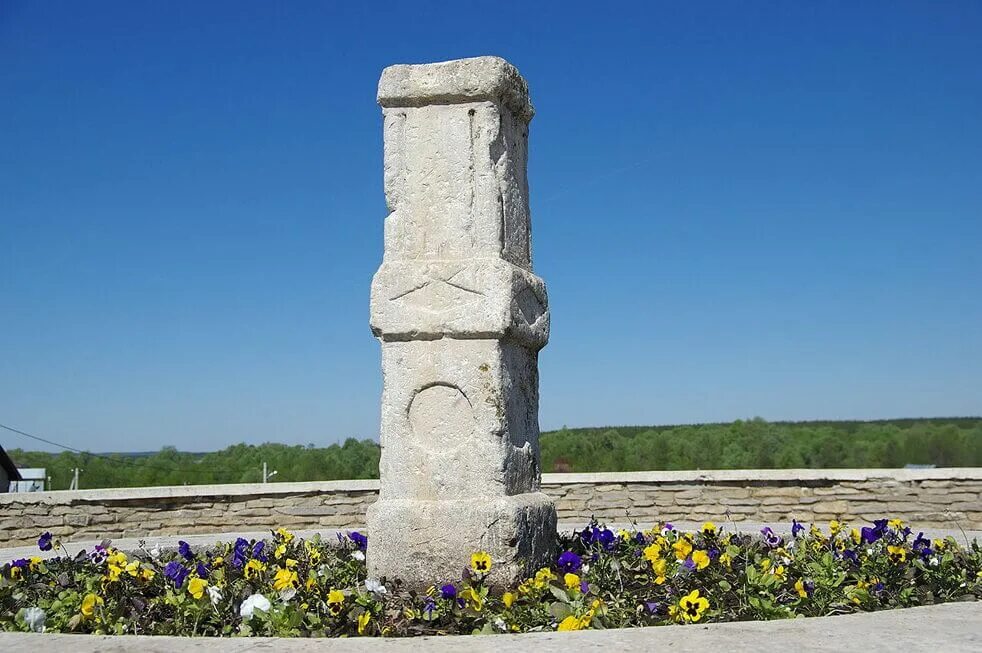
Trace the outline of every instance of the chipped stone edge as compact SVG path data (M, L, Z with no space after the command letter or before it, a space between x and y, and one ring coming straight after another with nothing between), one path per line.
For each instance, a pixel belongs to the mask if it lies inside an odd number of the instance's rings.
M534 109L530 101L527 83L515 67L500 57L484 56L442 62L422 64L400 64L387 67L383 70L378 87L377 100L382 107L417 107L436 104L453 104L484 101L498 102L506 106L527 122L534 116Z
M982 480L982 467L967 468L901 469L823 469L672 471L542 474L542 486L585 484L657 484L697 483L750 484L853 481L890 480L900 482L914 482L928 480ZM166 486L0 494L0 507L14 503L45 503L52 504L97 503L104 501L142 500L156 498L271 496L298 494L365 492L378 492L379 480L345 480L339 481Z

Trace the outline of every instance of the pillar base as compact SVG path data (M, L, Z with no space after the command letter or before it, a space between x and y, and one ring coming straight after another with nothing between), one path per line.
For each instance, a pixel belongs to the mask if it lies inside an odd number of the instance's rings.
M506 586L527 578L540 568L551 563L556 552L557 515L551 499L543 493L536 492L505 497L458 500L379 500L369 508L367 515L369 538L367 560L369 577L375 578L398 579L408 588L422 588L460 580L464 569L470 565L471 553L486 550L494 563L486 581L495 586Z

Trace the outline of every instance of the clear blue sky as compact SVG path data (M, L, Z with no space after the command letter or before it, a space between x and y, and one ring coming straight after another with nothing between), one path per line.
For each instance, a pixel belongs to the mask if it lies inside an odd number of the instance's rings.
M982 403L982 2L703 3L573 3L28 2L1 0L0 22L0 422L91 450L212 449L241 441L328 444L347 437L378 437L379 347L367 328L369 283L382 252L381 116L374 97L378 74L385 65L497 53L513 62L528 79L537 112L530 133L535 268L550 286L553 338L541 355L542 427L701 422L760 416L771 419L979 415ZM0 432L4 447L36 446L19 436Z

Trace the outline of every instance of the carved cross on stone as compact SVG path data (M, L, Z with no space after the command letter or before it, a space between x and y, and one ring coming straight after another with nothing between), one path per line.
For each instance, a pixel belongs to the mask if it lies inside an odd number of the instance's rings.
M549 338L549 316L544 282L532 273L527 173L528 124L533 114L525 81L514 67L498 57L479 57L432 64L391 66L383 71L377 96L384 115L384 187L388 209L383 262L372 282L371 326L382 347L383 379L379 500L368 510L370 576L396 578L418 586L458 579L474 551L488 551L494 561L490 580L498 585L524 576L549 561L556 537L556 514L550 499L540 492L537 355Z

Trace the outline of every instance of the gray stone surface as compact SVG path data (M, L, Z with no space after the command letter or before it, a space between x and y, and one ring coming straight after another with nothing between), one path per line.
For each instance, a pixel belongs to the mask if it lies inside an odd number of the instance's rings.
M923 470L888 469L671 471L581 474L543 474L541 490L554 501L561 522L581 523L593 516L606 522L650 524L656 521L705 520L741 524L755 522L788 523L792 517L803 522L822 522L832 519L859 523L886 516L901 518L916 528L982 530L982 468L950 468ZM234 529L255 531L283 526L291 529L364 528L366 510L377 498L380 482L373 480L132 488L13 494L0 494L0 546L30 545L44 529L68 540L224 532Z
M389 213L385 221L383 261L372 282L371 326L382 347L383 386L379 501L368 510L367 523L373 534L368 553L369 574L425 585L457 577L473 551L486 550L494 561L490 582L508 582L540 564L555 535L556 515L549 498L540 491L537 355L549 338L549 312L544 282L532 273L527 167L528 122L533 114L525 82L511 64L494 56L431 64L393 66L383 71L378 96L384 115L384 187Z
M851 615L790 620L571 632L554 632L512 635L432 637L396 639L354 638L345 639L195 638L192 643L187 638L122 636L102 637L82 635L28 634L0 633L0 651L7 653L34 653L40 650L70 650L74 653L148 651L163 653L186 653L190 644L200 653L231 653L276 651L360 653L364 652L413 653L421 650L438 652L465 651L473 653L523 653L530 650L542 653L645 651L666 650L697 653L709 651L745 652L778 651L873 653L940 651L947 653L982 651L982 602L969 602Z

